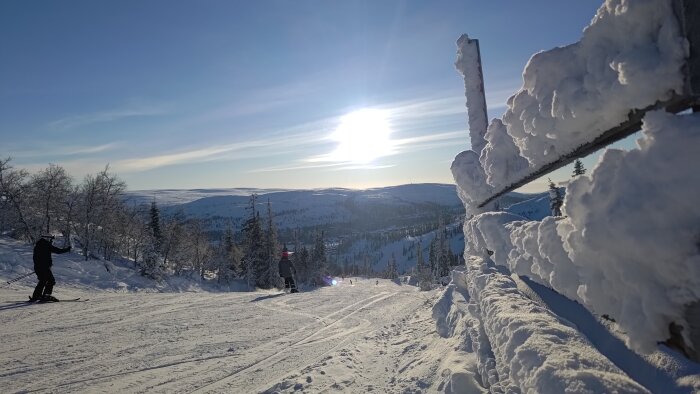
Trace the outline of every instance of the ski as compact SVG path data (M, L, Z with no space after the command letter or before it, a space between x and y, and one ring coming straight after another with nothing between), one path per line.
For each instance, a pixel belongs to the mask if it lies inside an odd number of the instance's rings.
M38 301L31 300L31 296L30 299L26 302L34 302L43 304L47 303L64 302L82 302L89 301L89 299L81 299L80 297L72 299L63 299L55 301L45 300L36 300Z

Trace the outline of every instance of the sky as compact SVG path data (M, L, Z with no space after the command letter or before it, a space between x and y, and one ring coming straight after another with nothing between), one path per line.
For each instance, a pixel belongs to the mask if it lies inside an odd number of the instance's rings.
M521 87L523 67L534 53L578 41L602 1L397 1L218 1L72 1L4 0L0 6L0 158L12 157L13 166L35 171L53 163L64 167L78 180L107 166L133 190L248 187L296 189L330 187L362 188L425 182L454 183L449 167L456 153L469 148L463 79L455 69L456 41L463 32L480 41L489 117L501 117L507 98ZM555 180L569 178L570 167L551 174ZM523 191L543 189L541 184L528 186ZM583 160L590 169L595 158Z

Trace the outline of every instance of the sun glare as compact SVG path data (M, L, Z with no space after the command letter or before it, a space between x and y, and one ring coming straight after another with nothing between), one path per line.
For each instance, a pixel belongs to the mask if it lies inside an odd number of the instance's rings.
M330 137L339 143L337 148L327 156L329 161L346 162L358 164L367 164L380 157L392 154L394 150L393 143L390 138L391 130L385 112L377 109L363 109L348 114L342 117L340 125Z

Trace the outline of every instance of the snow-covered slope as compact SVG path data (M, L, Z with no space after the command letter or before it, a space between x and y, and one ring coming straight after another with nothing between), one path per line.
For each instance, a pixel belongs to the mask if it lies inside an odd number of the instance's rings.
M299 392L484 393L532 386L537 393L584 392L635 392L690 393L700 389L700 366L667 349L642 357L624 347L624 334L612 323L603 324L579 305L533 282L517 280L492 267L467 274L480 276L478 289L466 289L465 271L454 273L452 285L440 290L420 293L414 286L401 286L389 281L354 277L340 280L338 285L292 295L274 291L238 292L183 278L160 287L118 265L106 266L97 260L86 261L72 253L55 256L56 296L66 299L78 296L89 301L80 303L32 304L24 302L36 279L32 277L7 285L5 281L31 270L31 246L0 237L0 355L0 386L3 392L61 392L82 393L105 392L196 393L246 392L287 393Z
M551 215L550 200L548 192L545 192L535 196L527 200L513 204L504 209L504 211L518 215L529 220L540 220Z
M179 286L156 286L117 267L108 271L102 263L93 260L85 262L79 256L69 253L55 256L54 272L58 283L53 293L60 298L80 297L89 301L80 303L30 304L22 301L31 293L34 276L0 288L0 391L9 393L38 391L82 393L105 392L193 393L320 392L395 392L440 391L452 384L452 376L459 372L459 381L468 383L475 393L483 392L474 376L475 361L462 365L443 357L451 345L441 339L430 316L434 292L419 292L415 286L401 286L386 280L347 278L338 285L292 295L274 291L230 292L194 281L179 280ZM0 279L2 283L31 269L31 246L0 238Z

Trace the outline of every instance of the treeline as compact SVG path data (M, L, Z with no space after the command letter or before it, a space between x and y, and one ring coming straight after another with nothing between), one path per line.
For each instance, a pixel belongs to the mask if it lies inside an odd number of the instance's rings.
M111 258L114 252L123 250L133 247L133 239L126 234L132 234L129 221L131 214L122 204L121 196L126 186L124 182L110 172L108 167L96 174L90 174L77 184L64 168L52 164L32 175L25 170L13 168L9 159L0 160L0 231L16 238L32 242L36 241L44 233L61 232L67 244L72 237L80 240L82 253L86 258L99 255L106 259Z
M121 259L130 261L141 274L157 280L167 275L186 275L224 282L243 278L250 287L270 288L280 286L278 266L281 250L269 203L265 221L255 209L255 196L251 197L249 216L238 233L230 225L218 239L210 239L207 228L201 220L185 217L180 212L163 218L155 200L149 205L131 205L125 202L124 195L127 185L107 168L97 173L85 176L80 182L76 182L63 167L52 164L32 174L25 170L13 167L10 158L0 161L0 233L33 243L43 234L62 234L64 246L70 244L76 247L86 260L93 259L112 260ZM300 244L294 244L295 254L291 257L297 267L298 281L320 286L326 273L326 261L323 234L319 233L311 250Z

